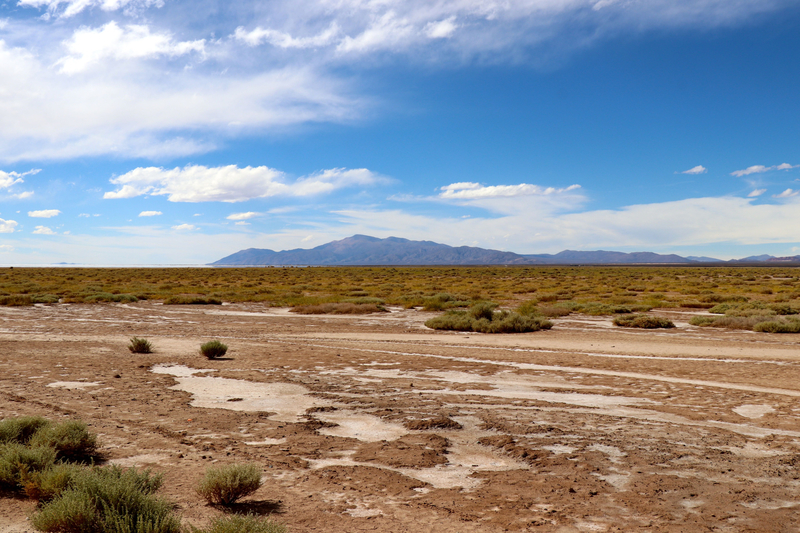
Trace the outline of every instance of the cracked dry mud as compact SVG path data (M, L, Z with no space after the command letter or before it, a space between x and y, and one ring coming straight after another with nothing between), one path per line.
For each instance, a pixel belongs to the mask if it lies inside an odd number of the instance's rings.
M220 511L207 506L192 490L208 465L252 461L264 467L264 486L243 505L243 510L272 514L294 533L322 531L426 532L449 533L516 531L797 531L800 519L800 336L702 330L688 325L686 312L657 310L678 323L676 330L661 332L615 329L607 318L573 316L555 320L553 330L512 336L432 332L422 325L429 313L396 309L382 316L351 317L295 315L253 303L207 308L142 302L134 305L61 305L0 309L0 415L84 419L99 436L106 461L122 465L144 467L166 473L163 494L175 503L185 523L203 525ZM26 516L34 509L29 501L5 497L0 500L0 532L31 532ZM199 344L215 337L231 346L227 357L209 362L198 354ZM153 341L154 354L131 355L125 347L133 334Z

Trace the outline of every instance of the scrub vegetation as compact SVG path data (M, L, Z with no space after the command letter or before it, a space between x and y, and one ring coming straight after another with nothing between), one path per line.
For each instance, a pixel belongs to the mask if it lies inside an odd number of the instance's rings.
M57 533L180 533L184 531L174 505L155 494L163 484L163 475L146 470L127 469L114 465L98 467L93 464L97 448L97 439L81 421L52 422L44 418L29 416L0 420L0 496L25 496L39 502L29 520L38 531ZM236 464L208 470L197 491L211 503L229 506L261 486L261 470L253 464ZM285 533L287 528L266 518L234 515L215 519L206 529L191 528L192 533Z
M522 324L527 319L546 319L575 313L613 316L648 312L654 308L685 308L711 311L720 320L696 319L696 325L774 331L793 330L795 322L785 317L800 313L800 270L788 267L624 267L499 266L495 267L387 267L231 268L131 269L20 268L0 270L0 305L13 306L62 303L133 303L142 300L155 300L172 305L220 304L224 302L257 302L276 307L291 307L296 313L368 313L395 306L433 311L463 311L488 301L522 318L505 315L504 321ZM456 329L466 327L468 313L446 313L441 321ZM487 323L500 323L494 315ZM772 325L755 327L767 321ZM489 328L484 321L478 328Z

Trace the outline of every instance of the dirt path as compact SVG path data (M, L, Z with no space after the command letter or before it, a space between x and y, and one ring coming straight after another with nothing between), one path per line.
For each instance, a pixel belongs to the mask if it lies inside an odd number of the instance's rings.
M38 414L54 418L80 417L99 433L107 460L126 466L146 466L166 473L165 496L176 502L185 522L200 525L219 512L206 506L192 490L210 464L255 461L264 468L264 485L243 510L273 514L295 533L318 531L430 532L571 531L798 531L800 510L800 336L702 330L686 325L686 314L661 310L680 324L673 332L617 330L605 318L569 317L557 320L553 331L501 336L433 332L424 328L425 313L397 309L387 315L363 317L298 316L249 303L219 307L164 306L147 302L130 305L63 305L0 309L0 416ZM30 502L7 498L0 500L0 532L26 532ZM219 337L232 348L226 358L209 362L196 353L201 341ZM154 354L132 356L125 347L131 335L147 337L157 347Z

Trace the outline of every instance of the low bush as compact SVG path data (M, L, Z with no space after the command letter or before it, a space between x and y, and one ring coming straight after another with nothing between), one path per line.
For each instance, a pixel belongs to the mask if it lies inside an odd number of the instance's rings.
M36 294L31 297L31 303L34 304L40 303L41 304L52 304L60 302L60 297L56 295L50 294Z
M147 340L143 338L132 337L128 346L129 351L133 353L142 354L147 354L152 353L152 344Z
M211 504L227 506L233 504L240 499L256 491L261 485L261 470L256 464L236 464L225 466L208 468L196 491Z
M753 331L771 333L800 333L800 320L795 319L791 320L786 320L782 321L774 320L761 322L753 326Z
M138 298L132 294L114 294L102 292L84 296L83 301L86 303L112 302L117 303L133 303L138 301Z
M450 310L444 314L426 321L425 325L431 329L457 331L471 331L485 333L515 333L532 332L552 328L552 323L548 320L535 316L523 316L516 312L502 311L494 311L495 304L483 303L478 303L467 311Z
M187 296L174 296L167 298L164 302L165 305L221 305L222 301L219 299L211 297Z
M34 434L42 428L52 423L43 417L33 416L27 416L25 417L11 418L0 421L0 443L10 443L27 444Z
M690 320L690 324L702 327L711 327L731 329L752 330L756 324L769 320L769 317L763 316L736 317L734 316L720 316L716 317L700 316L694 317Z
M624 327L651 329L668 328L674 328L675 324L670 320L660 317L656 317L651 315L641 314L635 315L626 315L616 317L613 321L614 325Z
M218 340L212 340L201 345L200 349L200 353L204 356L209 359L213 359L218 358L224 356L227 352L228 346L222 343Z
M13 442L0 445L0 487L10 490L16 490L20 488L26 475L42 471L53 465L56 459L56 451L52 448L44 446L32 447Z
M387 312L387 309L381 305L373 303L325 303L317 305L304 305L293 307L289 312L300 314L367 314Z
M146 471L139 472L134 469L125 469L115 466L98 468L84 469L72 475L67 488L54 499L44 504L31 518L32 525L41 531L57 533L181 533L180 520L173 513L173 505L153 495L162 484L162 477Z
M287 533L286 527L273 521L268 518L262 518L251 515L233 515L215 519L209 527L202 529L192 529L192 533Z
M96 435L89 432L86 424L82 422L73 420L60 423L47 425L39 429L29 441L32 446L50 447L56 451L58 458L66 458L72 460L77 460L89 458L95 454L97 445Z
M25 493L29 498L43 502L51 500L60 495L69 485L74 476L80 472L83 467L74 464L66 463L56 463L41 471L37 472L28 473L22 477L21 482L22 487Z
M26 306L33 305L32 297L29 295L20 294L18 295L10 295L0 296L0 306Z

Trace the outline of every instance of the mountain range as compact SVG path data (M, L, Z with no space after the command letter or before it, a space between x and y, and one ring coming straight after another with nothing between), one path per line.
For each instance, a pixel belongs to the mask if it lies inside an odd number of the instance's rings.
M279 251L251 248L234 253L210 264L214 266L290 266L401 265L530 265L563 264L688 264L723 262L710 257L682 257L674 254L666 255L649 252L581 251L566 250L555 254L523 254L465 246L454 247L429 241L415 241L394 237L381 239L364 235L355 235L350 237L318 246L311 249L298 249ZM766 255L755 256L733 261L739 263L748 262L800 262L800 256L778 258Z

